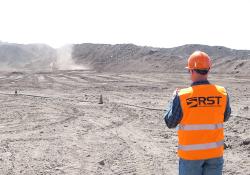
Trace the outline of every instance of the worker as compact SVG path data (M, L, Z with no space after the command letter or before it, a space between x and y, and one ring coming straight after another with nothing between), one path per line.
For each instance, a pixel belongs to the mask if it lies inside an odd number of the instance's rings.
M211 59L206 53L199 51L195 51L188 59L188 63L187 67L192 82L191 87L178 90L178 89L174 91L173 99L170 103L169 108L164 116L165 122L168 128L175 128L177 125L178 139L179 172L179 175L221 175L224 161L223 157L224 145L224 134L223 123L229 120L231 112L229 97L224 87L212 84L208 81L208 74L211 68Z

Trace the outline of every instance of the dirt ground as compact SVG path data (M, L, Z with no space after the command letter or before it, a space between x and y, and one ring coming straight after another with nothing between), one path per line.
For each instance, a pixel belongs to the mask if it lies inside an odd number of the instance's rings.
M155 174L176 175L178 171L177 142L176 129L171 130L166 127L163 118L164 111L172 95L173 89L189 86L188 74L140 73L121 74L109 73L98 73L90 71L59 71L53 73L49 72L31 73L14 72L10 73L4 72L0 73L0 175L11 175L17 174L26 175L60 175L65 174L69 175L116 174L130 174L151 175ZM226 144L224 174L229 175L250 175L250 133L249 129L250 119L249 112L250 90L250 77L227 75L219 75L213 74L210 79L212 83L216 83L226 87L230 95L232 110L232 116L225 126L225 140ZM104 103L98 104L101 93Z

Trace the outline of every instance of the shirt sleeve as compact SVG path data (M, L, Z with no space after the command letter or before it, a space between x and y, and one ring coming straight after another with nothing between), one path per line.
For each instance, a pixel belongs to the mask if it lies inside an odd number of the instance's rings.
M167 110L164 116L164 119L166 124L168 128L174 128L179 124L181 120L183 115L180 103L180 99L178 95L179 94L176 94L172 101L171 101Z
M228 121L231 115L231 110L229 96L227 93L227 100L226 109L224 115L224 122Z

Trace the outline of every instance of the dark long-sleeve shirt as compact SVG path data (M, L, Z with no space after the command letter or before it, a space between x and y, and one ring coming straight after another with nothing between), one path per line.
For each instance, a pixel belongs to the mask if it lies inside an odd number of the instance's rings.
M180 122L183 116L182 107L181 109L180 99L177 93L176 94L171 102L170 101L169 107L167 111L164 116L165 122L168 128L175 128ZM226 109L224 113L224 122L228 121L229 118L231 114L231 109L229 100L229 96L227 93L227 100ZM193 82L191 86L193 86L205 84L210 84L209 81L205 80L201 81Z

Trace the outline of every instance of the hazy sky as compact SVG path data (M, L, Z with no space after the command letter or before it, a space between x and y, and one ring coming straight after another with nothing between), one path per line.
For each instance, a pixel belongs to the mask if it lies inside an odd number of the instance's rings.
M221 45L238 49L250 49L250 0L0 0L0 40L5 42L26 43L45 43L50 45L56 47L71 43L108 43L112 44L123 43L133 43L139 45L143 45L159 47L171 47L186 44L196 44Z

